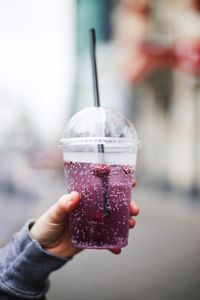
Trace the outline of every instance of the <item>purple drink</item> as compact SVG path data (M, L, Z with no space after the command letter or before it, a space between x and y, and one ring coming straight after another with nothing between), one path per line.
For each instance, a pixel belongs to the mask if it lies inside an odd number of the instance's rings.
M66 183L68 187L68 192L75 191L79 192L81 197L79 205L75 211L70 215L71 238L74 245L79 248L88 248L111 249L125 247L128 242L128 221L130 216L131 184L132 178L134 171L131 166L123 165L114 165L96 164L81 162L73 162L65 161L64 167L65 173ZM104 210L105 200L105 196L107 197L106 204L108 206L110 214L106 215Z

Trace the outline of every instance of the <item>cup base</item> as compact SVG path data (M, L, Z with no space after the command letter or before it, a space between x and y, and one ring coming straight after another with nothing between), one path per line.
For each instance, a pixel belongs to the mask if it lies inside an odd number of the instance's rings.
M83 243L78 243L72 240L71 241L72 243L75 247L83 249L97 249L101 250L102 248L102 250L109 249L117 249L126 247L128 244L128 242L124 243L119 243L114 245L110 244L105 244L101 246L99 245L94 245Z

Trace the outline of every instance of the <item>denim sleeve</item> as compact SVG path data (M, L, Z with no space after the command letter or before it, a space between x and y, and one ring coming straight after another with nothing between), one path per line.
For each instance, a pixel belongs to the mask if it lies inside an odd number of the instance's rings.
M49 282L48 278L50 273L62 267L65 263L72 258L61 258L53 255L44 250L36 240L32 239L29 233L29 222L22 229L13 236L8 244L4 248L0 249L0 290L10 295L17 297L28 299L39 299L45 295L49 288Z

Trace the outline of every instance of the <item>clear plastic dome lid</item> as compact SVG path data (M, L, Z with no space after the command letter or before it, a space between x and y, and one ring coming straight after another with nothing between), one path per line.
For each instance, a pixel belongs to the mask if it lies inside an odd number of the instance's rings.
M121 114L105 108L99 107L90 107L82 110L73 116L66 125L64 131L63 137L60 141L60 147L63 148L69 146L93 144L102 144L106 145L127 144L133 145L138 147L140 145L140 141L138 139L136 131L132 123L125 117Z

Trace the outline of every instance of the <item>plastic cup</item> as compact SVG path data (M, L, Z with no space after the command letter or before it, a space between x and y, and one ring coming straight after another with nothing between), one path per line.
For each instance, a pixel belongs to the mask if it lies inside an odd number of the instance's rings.
M105 108L93 107L84 109L75 115L67 124L65 128L63 137L60 142L60 146L63 150L64 164L64 173L68 192L75 191L80 193L80 202L75 211L71 213L70 218L71 241L77 248L106 249L112 249L125 247L128 242L128 223L130 216L131 186L135 173L137 153L140 143L135 129L131 122L122 115Z

